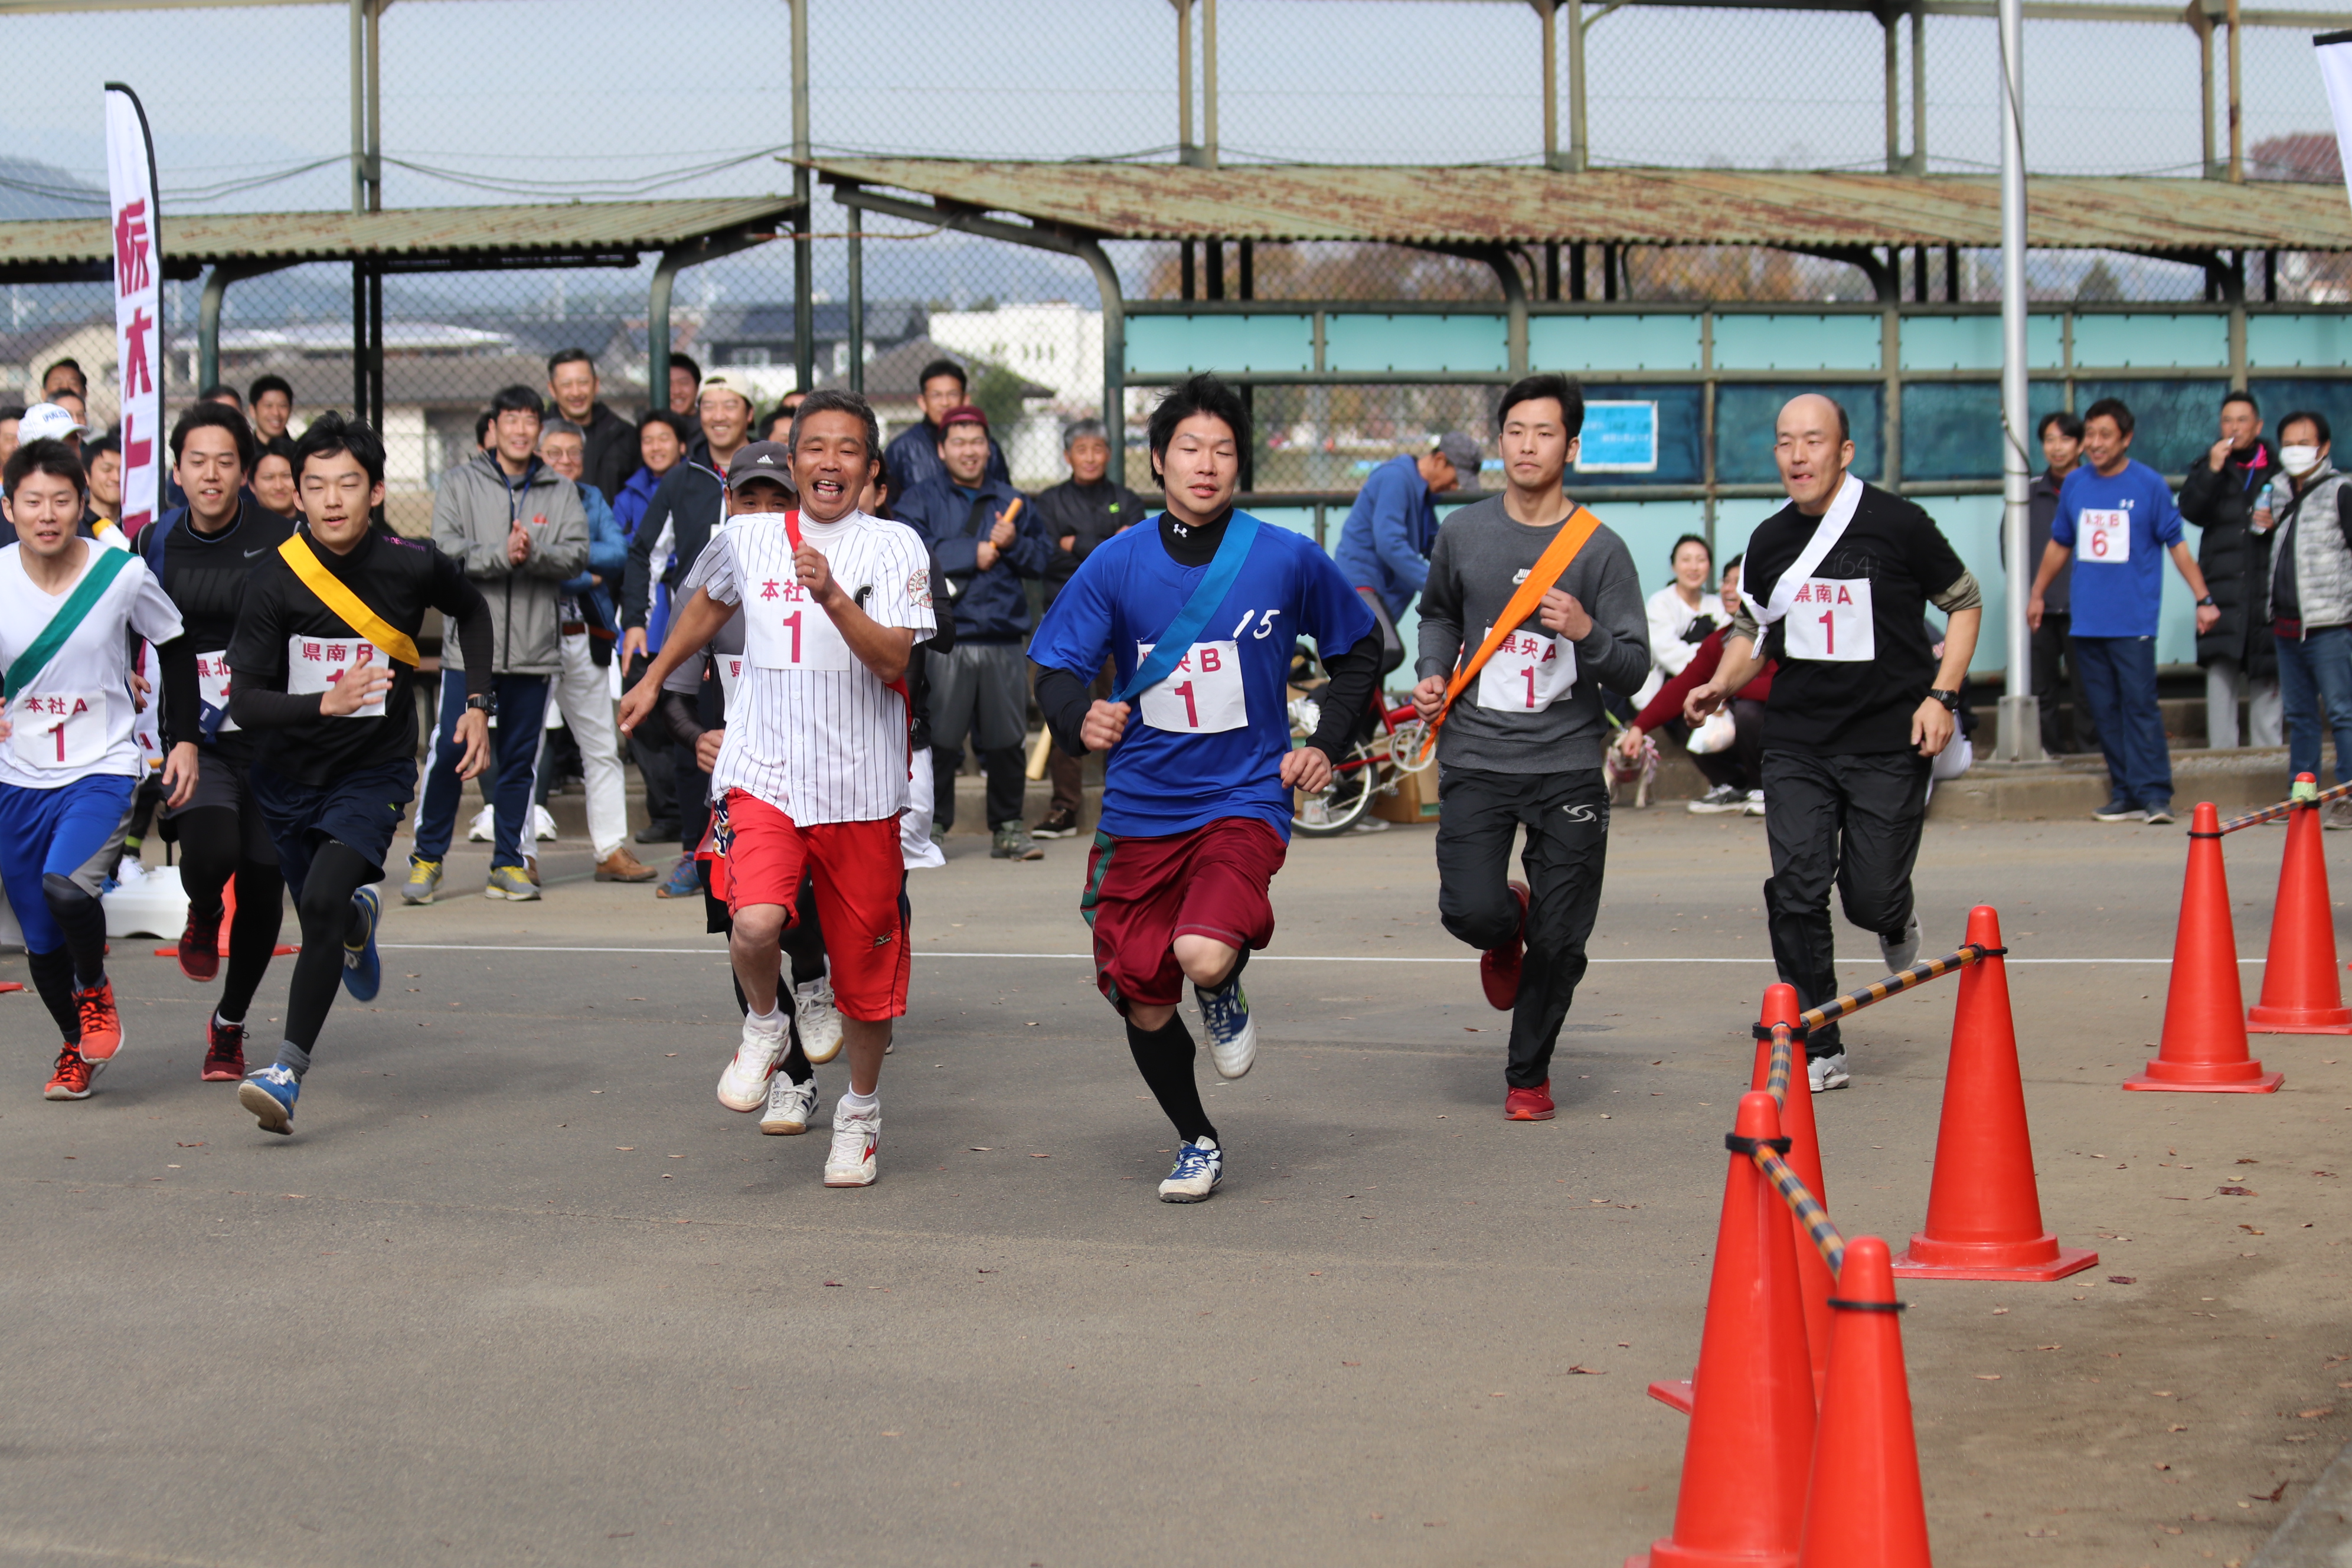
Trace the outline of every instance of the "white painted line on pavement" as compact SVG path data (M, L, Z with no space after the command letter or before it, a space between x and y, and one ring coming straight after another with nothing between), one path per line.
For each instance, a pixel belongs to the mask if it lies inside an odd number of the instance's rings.
M692 949L603 946L499 945L470 943L437 944L383 944L382 952L421 951L726 956L725 947ZM1480 962L1476 956L1442 957L1279 954L1254 952L1252 963L1282 962L1398 964L1406 963L1466 964ZM1034 959L1090 961L1094 955L1084 952L938 951L916 952L915 959ZM1591 957L1591 964L1769 964L1769 956L1752 957ZM2170 965L2169 958L2010 958L2005 961L2012 965ZM1873 968L1865 960L1838 961L1841 966ZM2264 959L2242 956L2240 964L2260 964Z

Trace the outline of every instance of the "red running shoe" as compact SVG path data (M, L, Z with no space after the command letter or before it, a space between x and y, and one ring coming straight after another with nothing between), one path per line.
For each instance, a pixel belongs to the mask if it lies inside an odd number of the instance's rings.
M45 1089L45 1098L54 1100L84 1100L90 1096L91 1068L74 1045L68 1043L61 1047L53 1073Z
M81 1029L79 1055L89 1063L93 1075L115 1057L122 1046L122 1031L110 981L102 981L99 986L74 992Z
M1555 1104L1549 1091L1549 1079L1541 1085L1532 1089L1510 1088L1507 1091L1505 1112L1507 1120L1527 1121L1549 1121L1554 1118L1556 1111Z
M246 1072L243 1047L247 1031L242 1024L223 1024L215 1016L208 1020L208 1044L201 1072L203 1081L241 1081Z
M219 937L225 909L216 909L208 916L200 914L192 905L178 944L178 963L184 975L195 982L209 982L216 977L219 968Z
M1507 884L1519 909L1519 927L1506 945L1484 952L1480 960L1480 979L1486 1000L1496 1010L1510 1011L1514 1006L1520 988L1527 913L1530 894L1527 885L1515 879Z

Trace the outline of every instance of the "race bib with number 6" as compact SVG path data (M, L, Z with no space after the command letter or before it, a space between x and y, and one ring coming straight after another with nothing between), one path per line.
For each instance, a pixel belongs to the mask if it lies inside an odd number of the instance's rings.
M1213 733L1244 728L1248 721L1236 641L1195 643L1172 673L1141 695L1140 707L1142 721L1157 730L1180 733ZM1138 643L1138 664L1150 656L1153 645Z
M1787 656L1792 658L1843 662L1866 662L1874 658L1874 625L1872 613L1872 585L1868 579L1812 579L1801 585L1783 621Z
M1505 638L1481 669L1478 681L1477 704L1484 709L1524 713L1540 711L1569 694L1575 682L1577 668L1573 645L1564 637L1522 631Z
M2131 518L2128 510L2084 510L2078 514L2077 531L2080 560L2102 563L2122 563L2129 561L2131 546Z
M322 694L365 656L372 668L390 668L387 659L368 643L355 639L335 639L297 636L289 638L289 671L287 689L290 695ZM379 691L369 703L344 716L356 718L381 717L384 712L384 691Z
M20 763L32 768L53 771L85 768L100 761L110 746L109 705L105 692L34 691L12 701L8 707L12 728L10 742Z

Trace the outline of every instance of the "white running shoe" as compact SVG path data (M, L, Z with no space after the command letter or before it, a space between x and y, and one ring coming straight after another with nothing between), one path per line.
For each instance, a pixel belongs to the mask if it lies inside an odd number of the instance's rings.
M1160 1201L1173 1203L1195 1203L1206 1200L1222 1182L1222 1150L1213 1137L1182 1143L1170 1175L1157 1188Z
M730 1110L745 1113L761 1110L766 1103L769 1079L787 1044L786 1022L780 1011L771 1025L764 1026L755 1016L746 1016L739 1047L719 1079L717 1092L720 1104Z
M149 873L141 861L133 857L126 855L119 863L114 874L117 886L122 888L137 887L148 879Z
M833 1061L842 1047L845 1026L827 975L808 983L793 988L792 1000L803 1054L814 1066Z
M1221 990L1212 992L1195 984L1194 993L1211 1047L1213 1065L1220 1076L1232 1080L1246 1075L1254 1065L1256 1043L1247 1000L1236 975L1230 977Z
M1910 967L1916 960L1920 939L1920 924L1915 912L1900 935L1891 941L1882 934L1879 939L1882 956L1889 973L1898 973Z
M1850 1080L1845 1055L1842 1050L1829 1057L1809 1058L1807 1064L1810 1089L1813 1094L1846 1087Z
M1766 809L1764 794L1761 789L1755 789L1748 792L1745 804L1745 815L1757 817L1763 817Z
M494 807L486 805L470 821L467 832L467 839L471 842L493 842L495 837L495 823Z
M532 808L532 828L534 839L541 842L555 841L559 837L558 827L551 813L542 805L534 805Z
M797 1135L805 1131L820 1101L814 1079L798 1085L783 1073L776 1073L770 1080L765 1109L758 1124L763 1135Z
M848 1109L837 1100L833 1117L833 1138L824 1170L824 1183L827 1187L858 1187L871 1184L877 1176L876 1159L881 1119L878 1104L862 1112Z

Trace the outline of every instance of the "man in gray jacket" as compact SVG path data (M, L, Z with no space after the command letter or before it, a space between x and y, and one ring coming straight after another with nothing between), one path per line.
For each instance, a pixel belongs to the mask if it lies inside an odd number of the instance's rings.
M2289 414L2280 424L2278 458L2284 482L2267 488L2268 509L2258 505L2250 522L2256 533L2274 535L2268 590L2268 626L2274 636L2291 775L2319 773L2322 731L2333 731L2336 747L2336 783L2352 782L2352 516L2346 515L2345 492L2351 478L2331 468L2332 432L2325 416L2308 411ZM2322 821L2328 829L2352 828L2352 800L2331 801Z
M1643 595L1629 552L1615 532L1595 522L1527 621L1515 628L1446 708L1454 672L1481 647L1517 588L1582 510L1563 493L1564 473L1577 452L1584 406L1580 388L1562 375L1525 377L1504 394L1497 420L1507 485L1503 495L1457 510L1439 531L1421 600L1416 708L1424 720L1437 721L1442 805L1436 846L1441 917L1449 932L1484 952L1480 973L1489 1005L1513 1013L1506 1079L1506 1119L1540 1121L1554 1117L1548 1068L1576 986L1587 968L1586 946L1601 899L1609 820L1602 688L1630 693L1643 682L1651 660ZM1514 837L1526 828L1525 883L1507 879Z
M587 564L589 539L583 502L575 484L549 468L537 455L544 406L535 390L516 384L496 395L489 447L441 477L433 516L433 543L457 562L488 602L494 631L495 765L488 777L497 826L487 897L526 902L541 895L524 862L538 753L551 679L560 672L560 586ZM443 648L440 713L425 761L405 901L415 905L434 901L462 794L454 730L466 709L461 652L450 644Z

